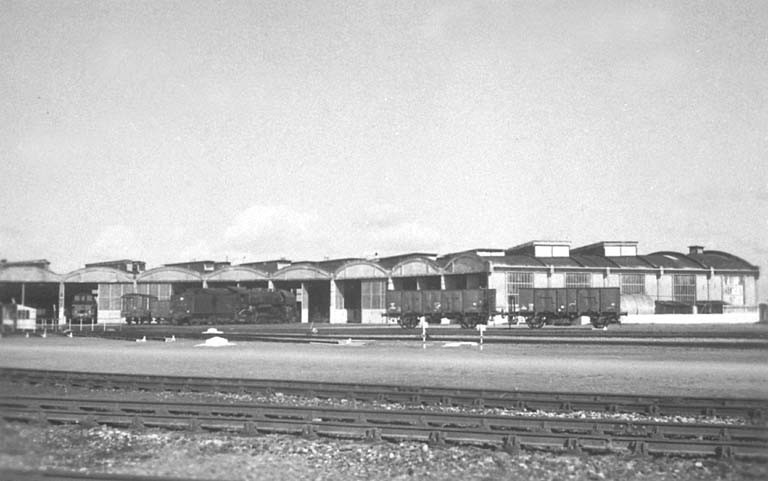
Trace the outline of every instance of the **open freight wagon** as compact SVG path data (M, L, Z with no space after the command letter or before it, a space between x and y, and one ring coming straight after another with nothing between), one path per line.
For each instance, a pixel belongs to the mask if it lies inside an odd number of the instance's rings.
M519 303L515 306L511 306L509 315L523 317L530 328L540 328L545 325L558 324L573 324L583 316L589 317L591 324L595 327L601 328L606 326L610 323L618 323L621 315L620 288L519 288Z
M496 310L496 291L492 289L464 289L462 290L417 290L387 291L385 299L387 309L383 315L390 319L395 319L403 328L413 328L417 326L421 318L430 323L438 323L444 318L457 322L464 328L473 328L479 324L487 324L490 317L499 314Z

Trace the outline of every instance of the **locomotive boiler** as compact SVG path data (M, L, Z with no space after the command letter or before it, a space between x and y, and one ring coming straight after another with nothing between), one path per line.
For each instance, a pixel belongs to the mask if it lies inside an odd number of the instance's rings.
M229 288L206 288L190 289L180 294L172 296L170 303L170 321L175 324L236 323L256 324L261 323L289 323L297 321L296 298L291 292L283 290Z

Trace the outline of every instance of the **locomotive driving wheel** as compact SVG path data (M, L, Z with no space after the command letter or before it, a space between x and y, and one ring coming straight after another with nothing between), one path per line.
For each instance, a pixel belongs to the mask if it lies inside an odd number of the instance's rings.
M547 315L536 315L532 317L526 318L526 323L530 328L535 329L542 328L547 320Z

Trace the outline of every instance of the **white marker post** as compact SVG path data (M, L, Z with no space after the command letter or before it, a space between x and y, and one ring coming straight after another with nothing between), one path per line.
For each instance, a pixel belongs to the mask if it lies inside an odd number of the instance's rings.
M483 348L483 335L485 330L487 326L482 324L478 324L476 327L480 334L479 348L482 352Z
M423 349L426 349L426 327L427 323L425 319L422 319L421 323L422 325L422 345Z

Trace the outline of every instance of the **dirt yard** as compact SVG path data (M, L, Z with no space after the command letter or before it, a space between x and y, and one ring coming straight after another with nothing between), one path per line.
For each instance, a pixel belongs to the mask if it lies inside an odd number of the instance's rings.
M312 344L245 343L224 347L196 347L199 341L180 340L174 343L110 341L93 338L61 337L35 338L7 337L0 339L0 366L27 368L178 375L291 379L388 384L401 384L531 390L626 392L675 395L710 395L748 397L768 397L768 352L759 350L710 349L610 346L485 345L481 352L478 346L466 345L447 347L445 343L428 343L425 350L420 343Z

